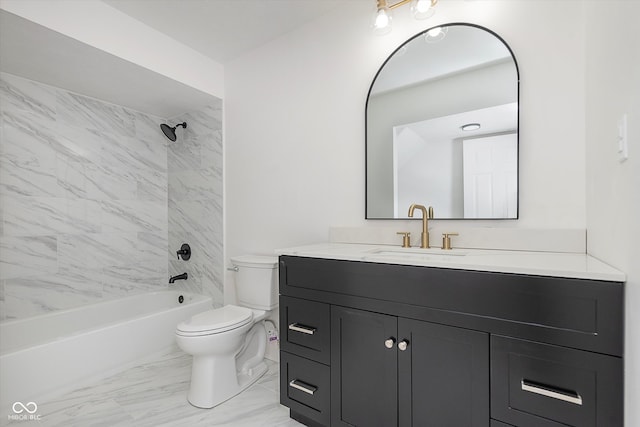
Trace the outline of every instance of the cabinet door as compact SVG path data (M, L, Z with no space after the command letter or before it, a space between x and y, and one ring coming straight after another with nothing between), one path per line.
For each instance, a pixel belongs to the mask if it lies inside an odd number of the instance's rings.
M406 319L398 318L398 341L408 341L407 349L398 351L399 422L400 426L439 427L488 427L490 422L489 405L489 335L485 333L453 327Z
M332 426L385 427L393 427L397 425L397 350L396 343L397 317L353 309L331 306L331 408ZM389 339L394 339L389 349L384 343Z

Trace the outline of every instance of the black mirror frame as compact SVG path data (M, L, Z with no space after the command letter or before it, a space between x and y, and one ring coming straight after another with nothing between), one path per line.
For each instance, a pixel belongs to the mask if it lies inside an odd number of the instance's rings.
M517 113L517 159L518 165L517 186L518 198L516 204L516 214L515 218L440 218L448 220L518 220L520 215L520 116L520 73L519 66L513 51L503 38L493 31L485 27L476 24L461 22L454 22L434 26L418 33L408 39L392 52L383 63L376 73L368 90L365 105L365 220L406 220L406 218L370 218L368 215L368 151L367 138L368 128L367 123L369 99L374 85L380 73L392 57L407 44L419 37L424 35L433 28L441 27L462 26L466 26L478 28L491 34L503 43L511 55L515 66L516 76L518 108Z

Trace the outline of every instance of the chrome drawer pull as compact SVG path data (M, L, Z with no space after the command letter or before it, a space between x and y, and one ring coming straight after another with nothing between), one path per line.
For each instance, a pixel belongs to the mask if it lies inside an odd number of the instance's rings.
M289 382L289 386L296 389L306 393L312 395L317 391L317 387L308 384L298 380L293 379L295 380L293 380Z
M523 391L527 391L548 397L579 405L582 405L582 397L576 392L556 390L550 387L528 381L523 379L521 382L521 387Z
M316 328L305 326L297 323L293 323L288 326L288 329L294 331L310 335L314 334L316 330Z

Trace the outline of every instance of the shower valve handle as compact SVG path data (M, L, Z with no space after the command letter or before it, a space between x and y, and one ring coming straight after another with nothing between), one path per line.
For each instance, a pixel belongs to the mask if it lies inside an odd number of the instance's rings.
M182 260L186 261L190 259L191 254L191 250L189 245L187 243L183 243L185 244L182 244L181 249L177 251L177 257L178 259L182 258Z

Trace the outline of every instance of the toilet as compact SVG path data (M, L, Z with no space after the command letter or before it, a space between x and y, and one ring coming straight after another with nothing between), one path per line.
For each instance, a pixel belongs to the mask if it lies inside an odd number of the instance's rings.
M267 339L264 321L270 311L278 306L277 257L253 255L246 255L231 258L234 271L238 305L229 305L197 314L177 325L175 336L177 344L183 351L193 356L191 381L187 399L194 406L201 408L211 408L227 400L241 392L260 378L268 370L264 360Z

